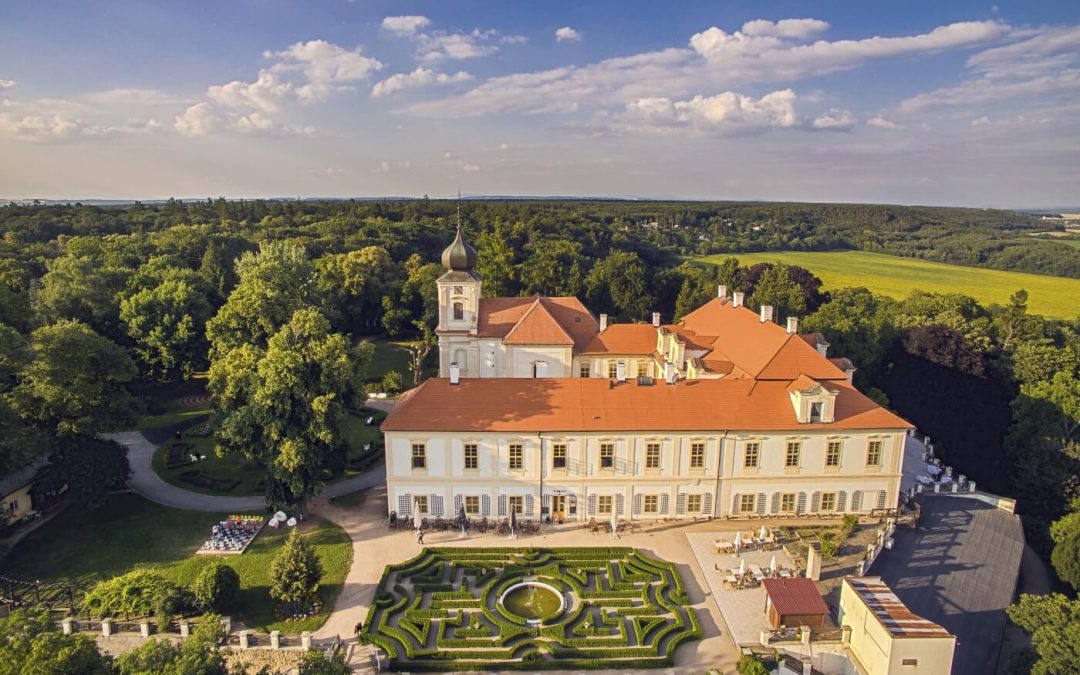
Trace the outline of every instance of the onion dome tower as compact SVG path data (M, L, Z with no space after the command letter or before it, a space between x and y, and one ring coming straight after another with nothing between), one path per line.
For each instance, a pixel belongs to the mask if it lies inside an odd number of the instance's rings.
M464 241L460 222L457 227L455 239L442 253L441 261L444 268L451 272L459 272L471 274L476 264L477 256L476 249Z

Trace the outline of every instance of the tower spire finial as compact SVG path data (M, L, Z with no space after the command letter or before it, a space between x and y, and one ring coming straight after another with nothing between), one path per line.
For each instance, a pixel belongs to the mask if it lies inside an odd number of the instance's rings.
M457 191L457 229L460 234L461 228L461 213L460 209L461 199L461 193L460 188Z

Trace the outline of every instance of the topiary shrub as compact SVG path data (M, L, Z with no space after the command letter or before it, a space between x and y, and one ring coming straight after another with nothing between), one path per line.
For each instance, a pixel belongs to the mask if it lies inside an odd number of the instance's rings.
M310 605L322 574L322 568L313 548L295 527L289 534L284 546L271 563L271 572L272 584L270 590L271 597L279 601L289 609L302 613Z
M155 572L142 569L137 569L129 573L100 582L93 587L84 598L82 604L84 610L92 616L101 617L143 617L156 616L162 625L179 609L182 599L181 590L174 584Z
M233 609L236 605L236 600L240 587L240 580L237 572L223 561L215 560L200 572L191 589L197 602L203 607L216 612L224 612Z

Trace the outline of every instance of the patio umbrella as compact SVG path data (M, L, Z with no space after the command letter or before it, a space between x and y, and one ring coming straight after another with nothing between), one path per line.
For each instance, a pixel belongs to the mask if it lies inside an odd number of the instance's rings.
M462 505L458 514L457 518L460 530L459 538L466 538L466 525L468 520L464 505Z
M737 531L733 543L734 549L736 554L738 553L740 546L741 548L742 542L741 531Z
M776 557L774 554L771 558L769 567L771 572L776 572L777 570L777 562Z
M612 537L618 537L618 517L616 509L612 507L611 522L611 531Z
M419 500L415 498L413 506L413 519L414 529L420 530L422 525L422 517L420 513Z
M739 575L741 576L745 575L746 569L746 560L741 558L740 562L739 571Z
M763 524L760 529L759 534L759 539L763 541L766 539L767 535L767 529L765 525Z
M510 536L513 537L515 536L516 527L517 523L516 512L515 510L511 510L510 517L510 529L511 531Z

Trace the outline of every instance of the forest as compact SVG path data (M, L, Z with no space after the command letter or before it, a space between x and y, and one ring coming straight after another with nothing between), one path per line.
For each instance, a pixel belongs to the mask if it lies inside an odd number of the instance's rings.
M1080 277L1080 249L1022 236L1048 227L1034 216L1002 211L881 206L573 201L227 201L222 199L113 207L18 205L0 206L0 442L0 471L8 471L42 455L50 457L41 485L72 485L74 495L90 503L124 478L124 458L99 434L131 427L157 383L206 374L220 452L252 455L268 471L267 501L274 504L306 499L318 491L323 470L343 461L342 420L358 403L373 371L367 335L409 336L431 344L435 319L434 281L443 271L437 260L459 221L478 254L486 295L578 295L594 313L605 312L618 321L643 321L655 310L672 321L714 296L717 283L746 291L749 305L773 304L777 317L801 316L804 330L822 332L831 343L830 354L854 360L858 386L929 433L950 463L986 487L1017 498L1032 544L1049 557L1062 577L1080 585L1080 515L1080 445L1080 326L1076 320L1049 320L1029 312L1022 288L1006 306L984 306L963 295L919 292L899 301L856 288L822 292L820 280L803 268L765 263L742 268L733 257L705 267L684 260L692 255L750 250L858 248L967 264ZM304 415L280 415L302 400ZM1051 529L1056 520L1078 523Z

